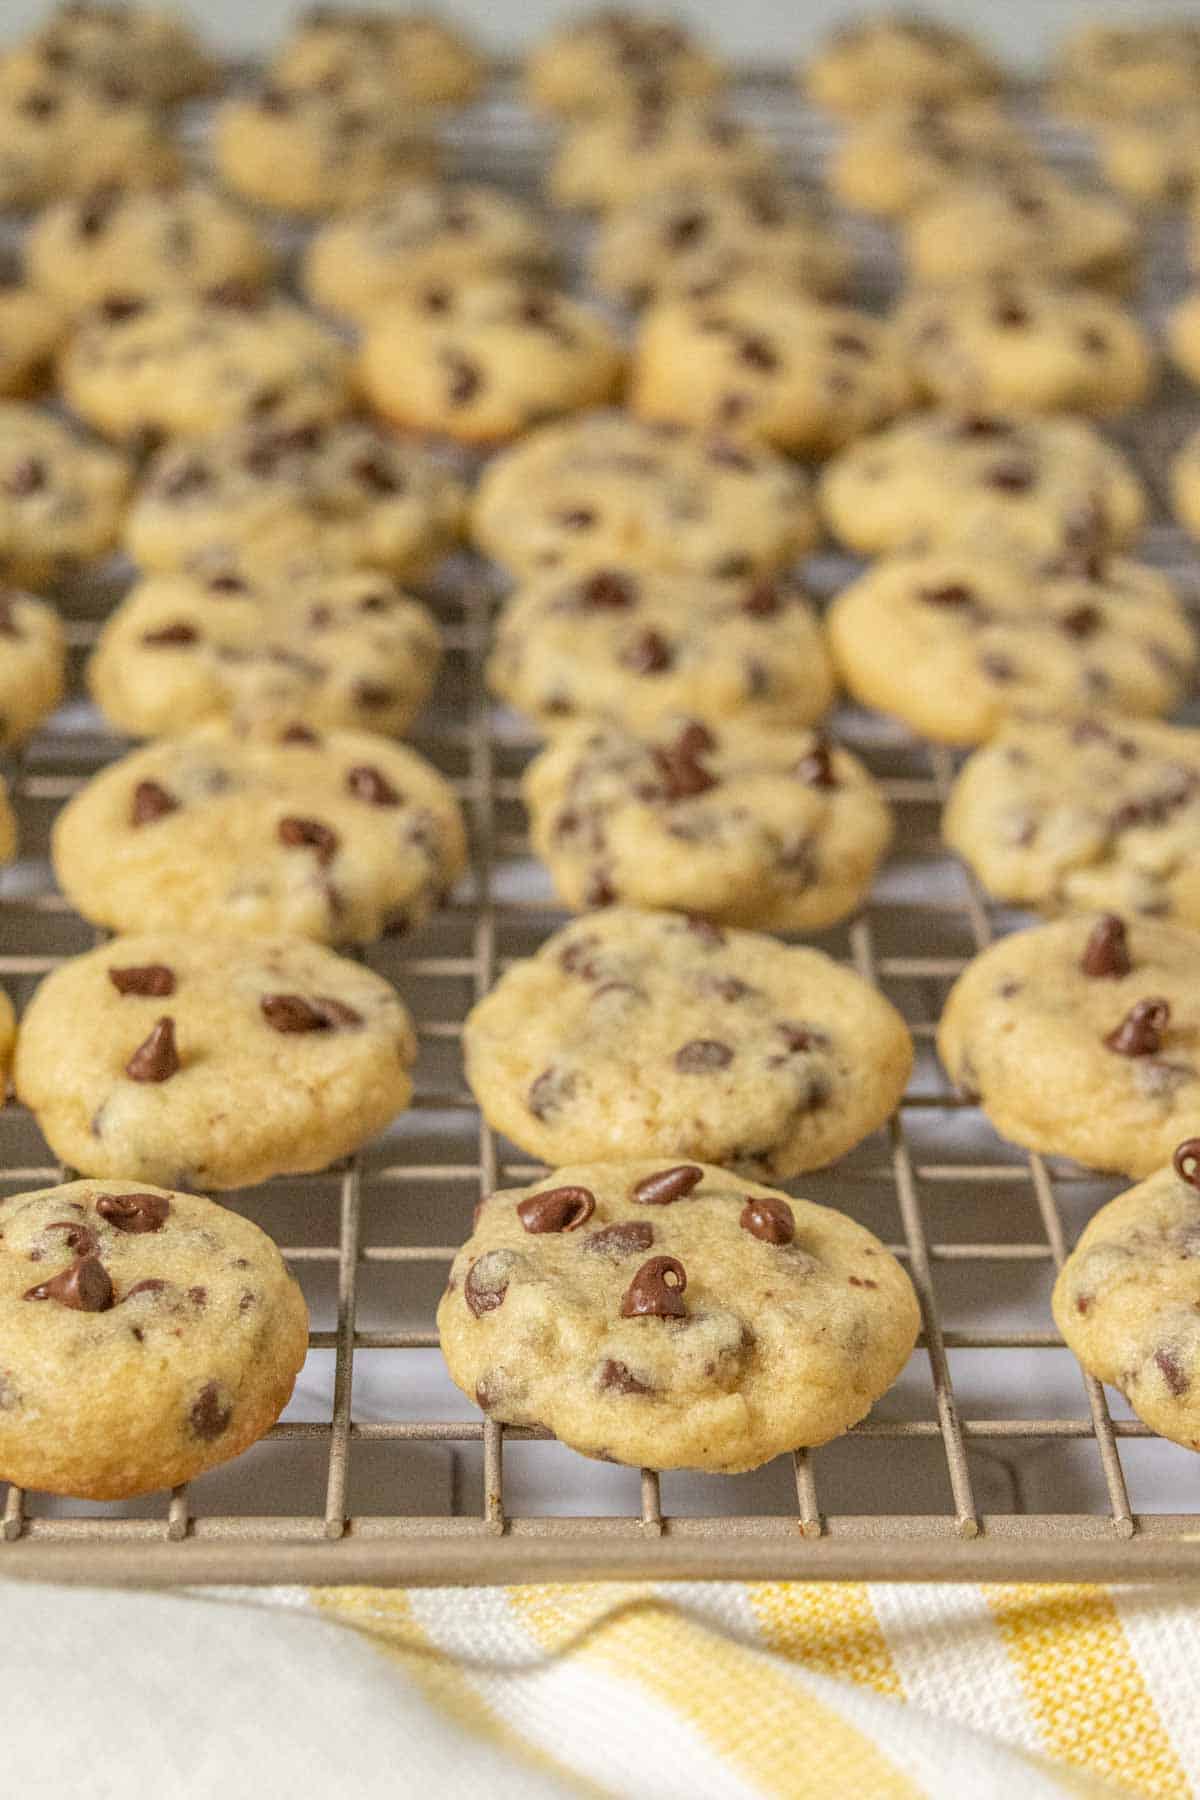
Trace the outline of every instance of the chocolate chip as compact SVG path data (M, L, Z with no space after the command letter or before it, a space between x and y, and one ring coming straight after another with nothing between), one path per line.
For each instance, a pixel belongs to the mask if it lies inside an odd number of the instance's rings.
M97 1240L93 1232L85 1225L77 1221L55 1221L44 1228L49 1232L62 1232L66 1246L75 1256L84 1257L93 1254L97 1248Z
M802 1054L814 1049L821 1050L829 1048L829 1038L825 1033L804 1025L799 1025L786 1020L776 1024L775 1030L782 1037L787 1050L790 1054Z
M1181 1366L1176 1355L1166 1348L1161 1348L1155 1353L1154 1362L1172 1395L1178 1397L1187 1392L1191 1384L1188 1374Z
M362 1015L342 1002L326 997L316 997L310 1001L296 994L274 994L261 996L260 1009L268 1024L281 1035L325 1031L343 1026L356 1027L363 1024Z
M216 1381L209 1381L200 1390L189 1411L188 1420L193 1434L204 1441L212 1441L219 1437L227 1430L233 1416L233 1405L223 1392Z
M91 1313L108 1311L113 1306L113 1288L111 1280L102 1263L95 1256L84 1256L45 1283L39 1284L26 1291L23 1298L36 1301L51 1300L72 1310Z
M1035 485L1036 473L1029 464L1014 460L994 465L982 478L986 485L998 491L1009 493L1024 493Z
M171 499L181 499L208 487L212 478L209 469L197 456L189 455L182 462L163 466L156 485L161 493ZM232 577L216 577L209 585L215 587L219 580L236 580Z
M586 1252L615 1258L643 1252L651 1248L654 1241L653 1225L643 1221L627 1221L588 1233L582 1241L581 1247Z
M127 1290L123 1298L123 1303L143 1293L157 1293L165 1291L167 1284L165 1280L158 1278L146 1278L136 1283Z
M184 621L179 621L142 634L141 643L148 647L177 647L191 645L199 640L200 634L194 626Z
M684 1044L674 1055L674 1066L679 1073L696 1074L713 1072L727 1067L733 1060L733 1050L724 1042L717 1040L696 1039Z
M1095 605L1089 603L1077 606L1061 616L1058 622L1060 626L1068 635L1081 640L1089 638L1104 624L1103 612Z
M475 1318L498 1309L504 1300L509 1282L509 1271L512 1265L511 1253L493 1252L482 1256L470 1265L464 1283L464 1300Z
M725 932L719 927L702 918L689 915L684 922L684 929L707 948L712 949L723 947L727 941Z
M590 529L596 524L597 515L593 509L580 507L561 511L555 515L556 521L564 530L579 531Z
M645 630L621 652L619 659L622 665L639 674L648 675L662 673L671 667L673 660L672 651L660 634L653 630Z
M580 1227L591 1217L595 1207L595 1196L588 1188L580 1186L561 1186L528 1196L518 1204L516 1210L525 1231L532 1234L572 1232Z
M560 1110L573 1094L577 1078L571 1073L552 1066L542 1072L531 1085L527 1099L528 1109L535 1118L544 1120Z
M918 598L926 604L948 608L971 607L974 603L975 596L972 590L965 582L952 582L929 588L918 589Z
M134 1052L125 1066L125 1073L133 1080L144 1083L161 1083L173 1077L181 1067L176 1045L174 1021L170 1016L164 1016L158 1020L150 1033Z
M329 866L340 847L338 836L331 828L317 820L293 816L287 816L280 820L277 827L277 838L285 847L311 849L316 852L317 860L321 866Z
M740 610L752 617L761 618L775 616L780 609L780 597L777 589L771 582L762 582L757 584L748 591L741 601Z
M102 1195L96 1202L96 1213L123 1234L139 1235L157 1232L161 1229L170 1212L170 1202L164 1195L134 1192L115 1195Z
M110 294L103 297L97 304L97 310L105 323L120 324L138 316L146 310L147 302L144 298L132 295Z
M779 357L769 341L759 334L748 334L741 339L738 350L739 361L750 367L765 372L775 372L779 367Z
M1031 321L1031 316L1027 309L1015 300L1007 298L998 302L993 309L992 316L994 323L1003 328L1013 329L1026 327Z
M690 1194L704 1179L704 1169L694 1165L677 1165L645 1177L636 1183L633 1189L633 1198L641 1204L660 1205L670 1204Z
M301 723L293 723L284 729L280 734L279 742L283 744L301 744L311 747L320 746L322 740L319 734L307 726Z
M95 238L103 233L113 213L121 203L122 195L121 189L115 184L107 183L97 188L81 204L77 219L77 230L79 235L85 238Z
M397 697L394 688L365 680L359 680L354 684L352 692L355 703L365 710L379 712L393 705Z
M180 803L162 784L150 780L137 782L134 790L130 815L131 826L139 827L159 820L178 809Z
M618 892L612 881L610 873L603 868L592 870L589 875L584 894L584 902L587 907L598 909L612 905L619 897Z
M1101 917L1093 928L1087 940L1080 963L1081 970L1085 975L1095 978L1119 978L1129 974L1131 966L1127 937L1127 929L1123 920L1115 914L1108 914Z
M666 242L671 249L678 251L693 245L699 241L708 229L710 222L708 215L701 210L695 209L678 215L670 221L664 234Z
M165 965L152 964L139 966L113 967L108 970L108 978L119 994L152 997L167 997L174 993L176 984L174 972Z
M579 597L586 606L595 609L625 609L634 605L637 598L637 585L628 577L617 572L601 570L591 575L579 584Z
M655 1391L652 1385L635 1376L624 1362L609 1358L601 1365L598 1381L599 1386L602 1391L618 1393L622 1395L649 1395Z
M673 1257L661 1256L649 1260L638 1271L622 1299L621 1316L626 1318L641 1317L686 1317L686 1309L683 1297L687 1284L687 1276L683 1264Z
M346 787L351 795L372 805L383 807L398 806L401 802L401 795L376 767L368 765L359 765L349 771L346 778Z
M15 498L26 497L45 489L48 479L46 465L40 457L30 456L21 459L9 470L4 479L4 489Z
M665 796L670 802L695 797L719 785L716 778L699 763L698 757L713 746L712 736L702 725L687 725L671 744L654 746L651 753L661 780Z
M483 373L477 364L461 353L444 347L440 353L441 360L448 373L447 397L450 404L456 406L468 405L483 385Z
M794 772L805 784L821 789L834 789L840 786L834 770L831 748L827 739L818 735L811 749L802 756L795 766Z
M1180 1178L1194 1188L1200 1189L1200 1138L1190 1138L1180 1143L1173 1156L1173 1166Z
M757 1238L774 1245L782 1246L792 1242L795 1234L795 1221L791 1207L781 1200L768 1196L761 1195L748 1198L740 1214L739 1225Z
M1137 1002L1117 1027L1103 1038L1105 1045L1116 1053L1129 1057L1153 1056L1160 1051L1170 1017L1169 1001L1159 998L1150 998Z
M987 652L979 657L980 669L993 681L1003 684L1013 681L1017 676L1017 667L1009 656L996 652Z

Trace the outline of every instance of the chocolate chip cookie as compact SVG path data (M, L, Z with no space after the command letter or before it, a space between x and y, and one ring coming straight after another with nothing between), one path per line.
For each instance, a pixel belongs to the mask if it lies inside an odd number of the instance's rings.
M62 195L86 191L106 180L150 188L180 178L183 158L159 114L139 101L124 80L82 78L73 72L58 70L32 50L17 50L0 56L0 207L33 210Z
M1194 99L1200 94L1200 25L1186 18L1151 18L1128 25L1107 21L1090 21L1070 33L1060 47L1054 74L1053 99L1062 110L1088 120L1138 113L1150 108L1157 110Z
M890 102L854 121L831 153L828 177L832 193L847 207L888 218L902 218L956 182L1013 175L1031 168L1036 160L1031 142L991 99L974 99L941 106L918 102Z
M215 84L219 69L198 36L177 13L159 8L110 3L106 0L62 0L41 28L26 43L50 68L65 76L108 84L152 104L170 104L203 92Z
M556 261L550 234L531 208L499 188L476 185L412 182L362 208L331 219L316 231L304 255L304 287L316 305L358 321L392 301L433 296L434 304L442 286L494 276L545 277Z
M1126 718L1111 721L1089 718L1075 722L1047 721L1014 727L969 759L953 788L943 821L943 834L998 899L1050 912L1108 908L1127 916L1165 917L1200 928L1200 731Z
M820 930L856 909L892 836L892 819L878 787L861 763L818 732L760 728L731 720L714 730L696 720L676 719L639 734L617 725L582 722L562 731L529 767L522 782L535 851L549 868L558 894L575 910L618 902L675 909L722 923L777 930Z
M1189 619L1168 578L1158 570L1123 559L1066 565L1039 576L1024 565L949 550L882 560L838 596L827 618L830 645L840 677L859 702L900 718L922 734L953 745L983 742L1019 715L1077 718L1095 713L1152 716L1170 713L1189 689L1197 651Z
M763 440L799 455L825 456L881 426L914 403L915 394L897 336L889 325L851 308L820 305L779 291L778 286L765 282L745 285L715 300L665 302L651 309L642 320L631 371L630 406L641 415Z
M368 401L384 418L402 429L433 432L474 446L508 441L540 421L604 402L611 397L622 371L623 355L613 331L597 312L564 295L502 277L443 286L431 307L429 294L417 296L411 304L394 303L369 318L361 348L358 373Z
M516 1425L543 1425L584 1455L630 1464L740 1472L801 1445L824 1443L855 1424L899 1375L915 1343L920 1313L909 1278L873 1234L838 1212L748 1182L718 1168L662 1159L586 1164L560 1168L532 1187L492 1194L481 1207L472 1236L456 1257L438 1315L440 1340L452 1377L490 1416Z
M382 83L360 86L348 93L286 88L271 82L256 93L226 100L216 112L213 143L215 166L222 182L233 193L254 204L305 217L365 205L407 180L424 180L437 172L441 152L426 122L415 122L411 107L402 102Z
M291 426L252 421L194 443L167 446L150 464L127 518L125 541L130 555L145 568L169 570L202 565L210 571L223 561L235 567L268 540L280 545L280 562L287 561L287 545L299 550L315 537L312 547L327 566L365 565L405 576L433 565L458 537L465 505L464 488L449 467L422 448L358 419Z
M0 260L0 398L24 398L44 386L50 371L54 354L66 329L66 315L48 296L27 283L15 258Z
M237 1189L282 1174L319 1170L355 1149L408 1105L416 1045L409 1016L389 982L358 964L298 938L199 936L188 930L115 938L90 953L64 961L42 982L22 1018L14 1069L15 1088L63 1165L123 1184L146 1181L188 1189Z
M1140 535L1147 508L1146 494L1125 457L1083 421L968 412L924 414L901 422L847 449L825 472L818 492L828 524L847 546L868 555L956 543L989 558L1019 552L1045 558L1128 546Z
M430 693L441 656L440 631L431 613L381 574L354 571L274 582L232 578L228 573L154 575L135 586L106 622L88 666L89 687L108 720L131 737L175 734L210 719L227 717L247 723L303 721L319 730L343 728L395 736L405 733Z
M1102 172L1111 185L1137 204L1156 206L1193 198L1200 186L1200 74L1191 99L1173 108L1152 110L1127 117L1098 120L1095 131L1097 156Z
M0 588L0 747L9 748L22 744L61 703L66 687L66 639L58 614L50 603L18 590Z
M1090 283L1118 293L1129 290L1141 242L1134 214L1109 194L1070 184L1054 171L1038 167L997 177L960 181L933 196L905 219L903 251L912 277L920 282L947 283L988 275L1008 276L1015 270L1073 282Z
M669 99L707 94L722 84L723 76L719 65L698 39L675 20L606 6L559 24L538 43L526 63L526 91L531 104L536 110L570 116L611 110L630 103L648 89Z
M730 580L775 570L814 545L818 530L807 478L800 470L767 448L666 425L652 425L619 411L600 411L541 427L488 464L472 506L472 535L483 550L520 575L584 568L601 561Z
M647 192L607 217L598 231L591 258L592 277L600 291L634 309L665 299L714 299L746 280L768 280L795 294L828 299L840 297L850 284L853 255L814 195L772 180L749 178L715 185L694 179Z
M349 732L321 734L300 722L250 737L217 723L137 750L97 774L57 816L53 834L53 857L60 886L85 917L114 929L171 929L254 934L288 933L335 944L361 944L417 926L454 884L464 864L464 832L457 801L445 779L413 751L378 737Z
M1054 1318L1064 1338L1089 1373L1121 1391L1140 1418L1161 1435L1192 1450L1200 1450L1200 1264L1200 1194L1196 1177L1200 1161L1200 1140L1191 1137L1178 1144L1171 1162L1102 1208L1089 1223L1058 1278L1053 1295Z
M197 185L147 191L106 183L83 195L58 202L39 215L27 237L26 258L31 280L71 315L97 307L121 310L124 302L226 289L235 296L259 291L272 273L273 256L256 228L243 213L210 189Z
M838 25L802 71L802 82L813 103L853 117L896 103L942 104L988 93L1001 86L1001 73L992 57L972 36L929 16L917 13L882 13Z
M715 100L668 100L657 88L644 89L633 104L574 123L561 144L548 172L548 191L558 206L604 213L641 201L646 195L686 182L711 188L724 183L775 176L780 170L769 141Z
M131 1177L83 1182L0 1198L0 1478L22 1487L96 1500L119 1499L180 1484L241 1453L270 1429L287 1403L307 1349L308 1319L303 1296L273 1242L254 1223L203 1197L138 1185Z
M1131 313L1104 294L1018 274L964 282L914 293L900 308L897 321L904 347L920 388L929 400L948 407L1018 413L1069 412L1102 415L1116 414L1144 401L1153 382L1154 358L1147 335Z
M465 104L477 95L487 73L482 57L464 33L444 18L420 10L395 14L318 4L301 15L270 67L271 79L282 88L318 89L326 92L353 91L363 85L384 82L399 97L421 105Z
M115 543L129 485L129 468L122 457L85 439L43 410L15 403L0 404L0 576L9 580L39 583L51 580L87 558L100 556Z
M639 731L678 714L713 725L735 718L772 727L800 727L821 718L833 702L835 687L823 633L805 591L794 581L764 579L737 583L610 565L570 578L541 578L518 590L501 612L486 675L492 691L550 731L576 716L621 721Z
M467 1078L488 1122L515 1144L552 1166L569 1158L606 1159L652 1154L710 1159L755 1175L781 1178L837 1160L885 1121L902 1096L912 1065L912 1042L901 1016L879 992L820 952L674 914L616 907L589 915L552 936L533 957L513 964L467 1018L463 1040Z
M344 344L286 299L230 292L201 297L165 297L155 302L131 300L102 308L84 319L58 362L63 395L78 415L110 438L142 442L209 435L252 420L283 429L330 421L347 411L350 403L349 360Z
M1033 1151L1073 1158L1086 1166L1142 1177L1161 1167L1200 1114L1200 1068L1196 1060L1200 1015L1200 934L1179 924L1109 915L1072 917L1010 935L978 955L952 987L938 1032L938 1052L952 1081L978 1102L1001 1135Z

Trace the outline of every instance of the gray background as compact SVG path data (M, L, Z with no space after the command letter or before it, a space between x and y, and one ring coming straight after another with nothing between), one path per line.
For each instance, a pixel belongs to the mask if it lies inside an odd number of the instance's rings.
M1133 23L1150 16L1172 14L1200 17L1200 0L1176 0L1176 4L1147 5L1141 0L1007 0L989 5L986 0L927 0L925 9L944 18L971 24L1014 64L1027 67L1045 56L1063 30L1085 18L1099 16ZM656 7L691 21L730 54L745 56L791 56L811 45L835 19L865 11L864 5L827 0L785 4L772 0L647 0L648 11ZM440 10L460 20L496 50L518 50L553 21L581 9L562 0L455 0ZM180 7L220 43L238 51L254 51L276 39L298 6L298 0L194 0ZM0 20L5 38L48 12L47 0L0 0ZM436 5L436 0L411 0L412 4Z

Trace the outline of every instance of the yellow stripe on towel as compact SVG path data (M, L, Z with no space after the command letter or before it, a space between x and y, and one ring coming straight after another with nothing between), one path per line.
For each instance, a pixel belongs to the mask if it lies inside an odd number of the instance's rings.
M903 1687L889 1647L873 1606L869 1586L862 1584L791 1583L750 1583L746 1592L767 1648L790 1661L829 1678L848 1680L889 1698L904 1699Z

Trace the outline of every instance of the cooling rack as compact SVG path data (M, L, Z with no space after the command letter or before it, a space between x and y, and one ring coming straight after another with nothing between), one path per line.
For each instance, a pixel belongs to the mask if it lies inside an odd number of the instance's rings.
M452 1388L439 1355L433 1317L448 1266L480 1195L539 1173L482 1123L463 1080L458 1044L464 1012L504 968L564 921L527 847L518 781L535 744L519 723L490 707L481 676L498 589L492 571L461 556L427 594L442 618L448 654L436 701L413 740L456 785L472 828L472 870L447 907L412 940L372 948L365 960L397 984L419 1024L420 1051L413 1108L345 1166L222 1197L273 1233L303 1284L313 1320L310 1353L291 1407L266 1440L236 1462L174 1492L119 1505L88 1505L7 1488L0 1517L0 1575L137 1584L365 1581L434 1584L568 1578L1145 1579L1200 1573L1200 1462L1151 1435L1118 1397L1085 1378L1053 1329L1048 1292L1080 1226L1122 1183L1016 1151L948 1087L933 1051L933 1032L948 986L976 950L1021 919L993 906L938 842L937 823L956 760L871 714L844 708L834 727L877 774L898 816L897 849L860 916L815 941L881 987L906 1014L918 1045L917 1071L896 1118L837 1167L790 1185L863 1221L903 1258L921 1298L924 1331L905 1373L869 1418L843 1439L737 1478L639 1472L581 1459L536 1430L501 1428ZM53 813L86 778L126 748L76 699L9 766L24 860L0 876L0 976L21 1006L42 974L95 939L55 892L45 852ZM1183 385L1167 381L1153 408L1119 434L1150 484L1156 515L1141 553L1189 585L1194 554L1165 514L1164 462L1198 414ZM460 169L533 192L547 142L504 84L453 128ZM816 174L832 129L798 102L780 71L755 71L738 85L740 107L775 137L796 174ZM28 1114L11 1102L0 1111L0 1191L18 1192L62 1178ZM61 595L76 668L129 571L117 566ZM1154 229L1143 309L1154 322L1186 282L1179 227L1170 222ZM848 219L868 300L884 299L896 277L887 234ZM1022 95L1015 102L1052 161L1081 167L1087 146ZM824 554L806 565L814 590L828 596L854 572L847 559ZM198 113L189 128L202 157L206 119Z

